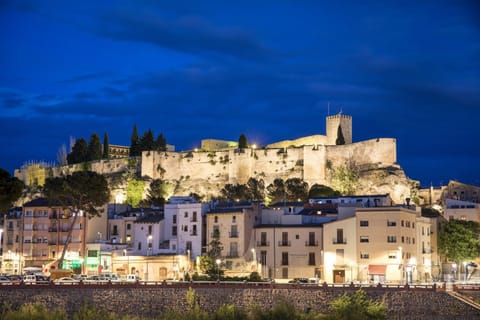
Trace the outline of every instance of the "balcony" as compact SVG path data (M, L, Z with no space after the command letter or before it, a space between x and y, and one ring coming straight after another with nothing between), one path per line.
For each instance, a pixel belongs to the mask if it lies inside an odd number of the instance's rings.
M306 241L305 244L305 246L310 247L317 247L318 245L318 241Z
M335 238L333 239L332 240L332 244L347 244L347 240L345 238L341 239Z
M283 241L278 241L278 246L281 247L290 247L291 245L291 241L285 240L281 240Z
M238 258L239 256L238 252L236 251L232 251L228 253L226 257L227 258Z
M432 249L423 249L422 252L424 254L431 254L432 253Z
M197 236L198 234L199 233L195 230L193 230L190 232L190 236Z
M229 232L229 238L238 238L239 236L238 232Z
M198 219L196 217L192 217L190 220L190 222L194 223L198 222Z
M257 241L257 247L268 247L270 246L270 242L268 241Z

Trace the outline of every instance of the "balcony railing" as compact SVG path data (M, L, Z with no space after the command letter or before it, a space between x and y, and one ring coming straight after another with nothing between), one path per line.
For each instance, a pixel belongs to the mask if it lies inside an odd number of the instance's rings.
M332 244L347 244L347 240L345 238L341 239L334 238L333 240L332 238Z
M195 230L196 231L192 230L190 233L190 236L197 236L198 234L199 233Z
M226 257L227 258L238 258L239 256L238 252L234 251L230 252L229 252Z
M268 247L270 246L270 242L268 241L257 241L257 247Z
M238 238L239 236L238 232L229 232L229 237L232 238Z
M278 241L278 246L281 247L290 247L291 245L291 241L285 240L281 240L283 241Z
M198 219L196 217L192 217L190 220L190 222L194 222L192 223L199 222L197 221Z
M317 247L318 245L318 241L306 241L305 244L305 246L310 247Z

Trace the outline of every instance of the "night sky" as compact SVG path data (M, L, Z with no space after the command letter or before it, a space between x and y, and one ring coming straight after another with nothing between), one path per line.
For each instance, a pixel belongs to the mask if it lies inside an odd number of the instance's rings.
M325 134L325 116L341 112L353 116L353 140L358 141L380 137L397 138L397 160L408 176L426 186L445 184L452 179L480 186L480 6L473 1L236 1L64 1L2 1L0 5L0 167L12 172L28 161L55 162L62 143L69 146L70 136L88 139L95 132L102 138L107 131L110 144L129 145L132 128L136 123L140 136L150 128L156 137L161 132L178 151L199 147L202 139L212 138L237 141L243 132L250 142L261 146L278 141L316 134Z

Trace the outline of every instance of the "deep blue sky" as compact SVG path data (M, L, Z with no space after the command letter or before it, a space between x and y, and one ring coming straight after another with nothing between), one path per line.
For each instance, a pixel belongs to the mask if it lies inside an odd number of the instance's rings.
M249 1L139 1L4 1L0 2L0 167L12 172L28 161L54 161L61 144L69 145L69 136L88 139L94 131L102 137L107 131L111 144L129 145L133 125L137 124L140 135L151 127L155 135L162 133L179 151L199 147L201 139L210 138L236 140L244 132L249 141L262 145L285 139L325 133L325 118L330 103L330 113L343 112L353 116L353 141L382 137L397 138L398 160L410 178L420 180L423 185L447 183L450 179L480 185L480 6L473 1Z

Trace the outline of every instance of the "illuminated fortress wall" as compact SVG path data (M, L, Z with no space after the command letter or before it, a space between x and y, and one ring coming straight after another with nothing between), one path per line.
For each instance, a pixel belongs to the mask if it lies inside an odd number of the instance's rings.
M316 183L328 184L326 174L327 162L331 162L334 167L353 160L357 165L372 164L392 165L396 163L396 139L381 139L369 140L340 146L311 145L282 149L251 149L237 150L200 152L143 152L141 164L141 175L169 181L180 181L186 192L190 190L205 194L215 195L226 183L237 184L245 184L250 177L264 180L267 185L277 178L285 179L292 178L303 178L310 186Z

